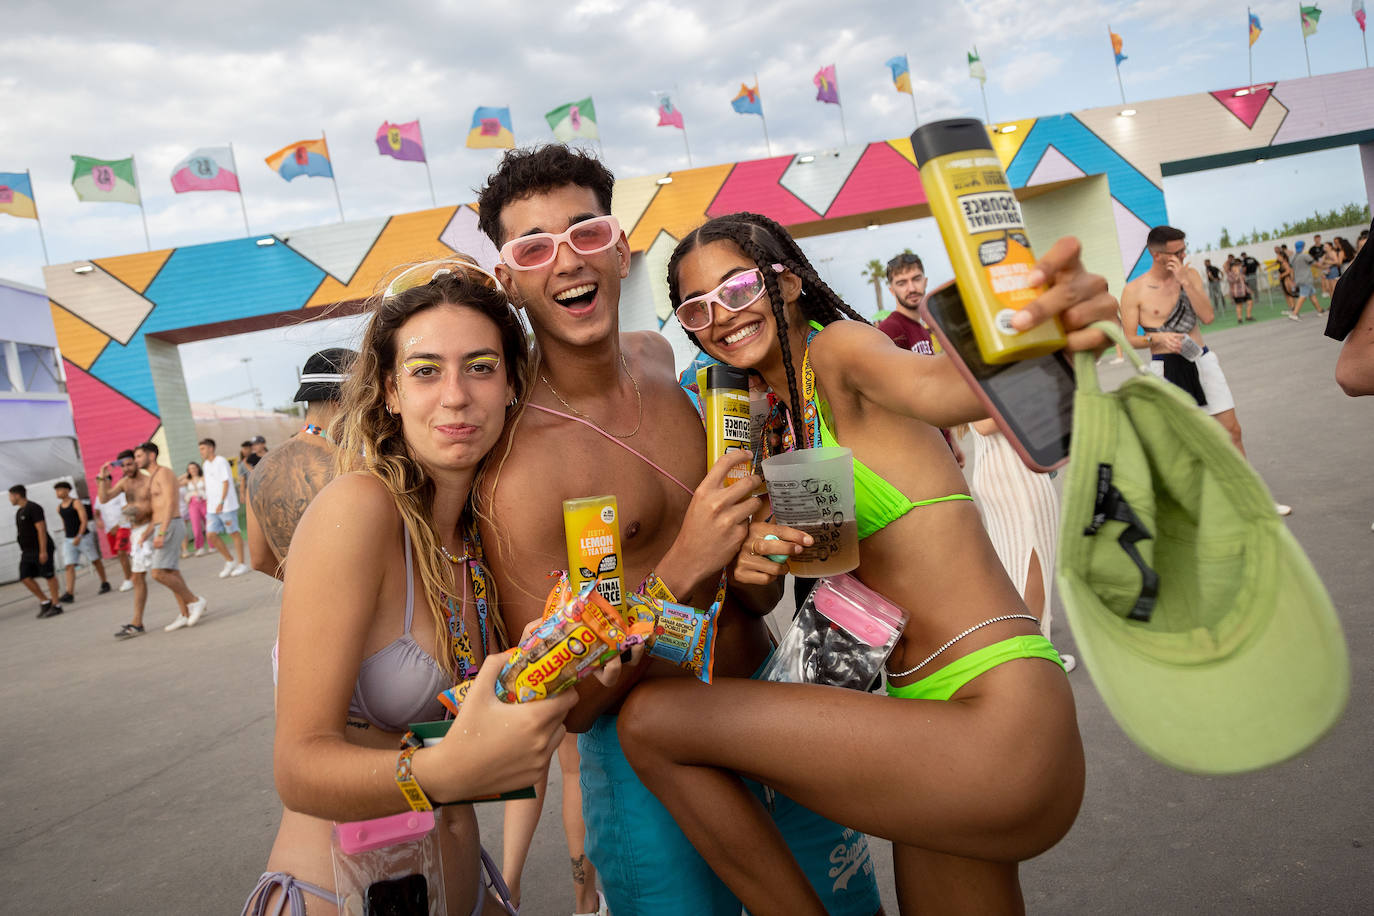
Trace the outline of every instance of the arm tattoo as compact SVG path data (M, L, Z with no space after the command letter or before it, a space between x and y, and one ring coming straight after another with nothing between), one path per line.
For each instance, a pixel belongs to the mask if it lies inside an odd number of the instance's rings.
M310 502L334 477L334 451L315 444L292 439L262 459L247 480L248 499L265 538L279 562L285 559L293 533Z
M585 855L580 855L571 859L572 876L575 885L582 886L586 884Z

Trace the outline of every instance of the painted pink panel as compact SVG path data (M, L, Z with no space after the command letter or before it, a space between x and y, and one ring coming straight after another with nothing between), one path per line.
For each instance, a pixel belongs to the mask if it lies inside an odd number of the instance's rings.
M709 217L744 211L763 214L785 225L815 221L821 216L779 184L779 180L793 160L791 155L737 163L706 210Z
M1052 183L1084 176L1084 171L1073 163L1052 145L1047 146L1039 162L1025 183L1027 187Z
M849 178L825 214L826 218L835 218L898 207L919 205L927 202L915 165L886 142L871 143L852 171Z
M81 457L88 482L94 491L98 470L103 463L114 460L118 453L148 440L160 427L160 418L121 394L68 360L64 360L68 389Z
M1271 94L1288 109L1288 114L1271 143L1276 144L1306 140L1325 136L1355 132L1374 128L1374 106L1369 103L1374 96L1374 67L1301 79L1279 81Z

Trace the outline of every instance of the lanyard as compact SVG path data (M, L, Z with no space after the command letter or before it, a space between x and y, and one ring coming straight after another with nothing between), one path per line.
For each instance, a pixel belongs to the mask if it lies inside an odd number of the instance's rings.
M470 582L477 613L479 634L484 654L488 644L488 585L482 557L481 539L474 521L463 538L465 564L467 575L464 584L462 600L455 604L453 596L444 595L448 613L448 624L451 650L455 660L458 680L464 680L475 675L479 666L463 616L464 605L468 586Z

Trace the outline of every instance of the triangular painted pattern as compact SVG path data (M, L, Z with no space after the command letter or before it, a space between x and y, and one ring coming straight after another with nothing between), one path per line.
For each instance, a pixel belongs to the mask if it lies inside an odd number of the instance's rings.
M387 224L389 218L383 217L292 231L279 236L282 242L324 270L332 277L347 285Z
M918 170L888 142L870 144L852 170L849 177L825 213L827 219L848 216L898 207L914 206L926 203L927 198L921 185Z
M94 482L100 467L104 462L113 460L118 453L150 438L161 425L160 418L93 376L68 359L64 359L69 395L72 405L74 423L88 480Z
M673 183L662 185L628 238L631 251L646 251L657 237L659 231L665 231L676 238L681 238L705 220L707 209L733 168L731 164L697 168L673 174Z
M88 369L110 341L110 337L59 304L50 300L49 304L60 351L65 358L84 369Z
M824 214L829 209L849 178L854 167L867 150L869 146L850 146L795 156L778 183L816 212ZM812 161L804 162L799 160L812 156Z
M1271 91L1276 84L1269 83L1211 92L1208 93L1248 128L1252 128L1265 104L1269 100ZM1245 94L1237 97L1236 93L1242 90L1250 90Z
M1052 145L1046 147L1045 151L1026 183L1027 187L1081 177L1085 174L1082 169L1070 161Z
M453 218L456 207L445 207L393 216L346 285L327 276L305 305L311 307L367 298L374 294L383 276L398 266L451 255L453 250L440 241L440 237Z
M439 238L449 248L472 257L483 267L488 270L493 270L500 257L499 251L487 236L478 228L478 213L472 206L460 206Z
M143 293L175 249L166 249L156 251L99 259L93 262L102 269L122 282L138 293Z
M714 216L744 211L763 214L786 226L820 219L820 214L813 210L780 185L779 181L792 161L792 157L785 156L753 161L737 163L707 209L708 216Z

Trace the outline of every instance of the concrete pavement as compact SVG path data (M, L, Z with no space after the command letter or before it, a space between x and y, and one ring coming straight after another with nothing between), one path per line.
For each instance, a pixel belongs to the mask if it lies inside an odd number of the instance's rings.
M4 766L0 770L0 884L6 913L234 913L262 869L280 811L271 778L272 705L270 653L279 598L278 583L256 573L222 581L213 557L186 561L183 568L192 590L210 597L209 611L197 627L168 634L160 629L176 613L169 593L152 583L146 636L122 644L110 636L128 618L129 594L94 595L93 577L78 577L78 601L57 619L36 621L37 603L17 584L0 589L0 717ZM1371 613L1374 491L1368 472L1374 452L1374 399L1352 400L1342 396L1331 378L1337 349L1310 316L1301 322L1268 321L1208 335L1231 381L1250 456L1279 500L1295 506L1289 525L1315 563L1342 614L1352 655L1353 689L1345 718L1323 741L1300 758L1257 774L1207 779L1167 769L1135 749L1107 714L1086 670L1071 674L1088 758L1088 791L1075 828L1056 848L1021 869L1031 912L1194 913L1366 913L1374 891L1374 665L1374 617ZM534 916L572 911L556 774L525 877L525 913ZM485 805L479 814L487 847L500 859L500 811ZM887 846L873 843L888 912L896 912ZM1057 624L1056 643L1073 653L1072 635ZM1103 364L1104 380L1122 377L1125 368ZM1299 680L1303 672L1279 668L1274 677Z

